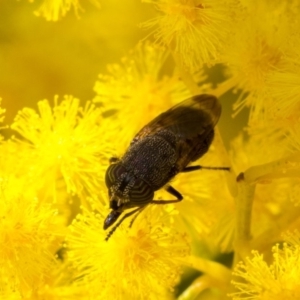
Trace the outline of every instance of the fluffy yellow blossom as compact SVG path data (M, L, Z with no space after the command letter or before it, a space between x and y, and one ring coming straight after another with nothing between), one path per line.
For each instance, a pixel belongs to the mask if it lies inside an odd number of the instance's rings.
M299 123L299 117L300 107L299 103L300 97L299 98L300 89L299 91L300 78L299 74L300 70L300 65L299 61L300 57L298 51L300 44L300 38L297 36L291 36L291 39L289 47L291 48L290 52L285 54L282 60L283 67L272 72L266 81L267 91L270 98L274 99L269 107L262 114L266 120L275 120L274 128L277 124L277 128L283 127L286 133L287 132Z
M40 185L36 177L30 176L28 169L28 165L31 165L32 162L30 158L31 154L30 150L27 146L22 144L16 143L10 140L4 140L0 145L0 187L2 188L2 192L7 199L16 199L21 195L26 198L31 199L36 198L38 189L39 189Z
M270 74L266 80L265 85L264 92L268 99L261 98L261 104L260 109L256 111L256 115L253 115L251 126L254 133L261 132L263 128L275 134L280 134L283 136L289 136L299 122L299 114L300 110L299 101L299 85L300 81L299 72L300 70L298 62L298 55L293 55L288 58L286 54L282 61L285 67L274 71Z
M300 65L295 62L294 66L294 70L289 70L286 72L274 72L272 77L269 78L270 90L270 95L277 99L277 102L273 102L275 103L269 107L271 109L267 112L274 117L284 118L288 119L290 125L292 125L299 121L298 117L300 108L299 107L299 97L300 89L299 91L300 78L299 74L300 70Z
M54 254L59 248L59 236L63 234L60 219L56 211L49 206L40 204L38 197L26 197L26 192L22 194L10 191L16 187L16 181L12 186L7 182L1 182L0 191L0 245L0 263L1 267L0 292L6 293L1 299L13 293L22 295L24 297L30 294L44 284L47 279L48 271L54 261Z
M152 3L161 14L153 19L144 23L144 27L157 27L153 32L155 39L162 44L167 46L178 55L186 66L193 70L199 70L204 63L215 63L219 58L220 52L229 32L233 22L233 1L227 1L223 2L212 0L199 1L197 0L145 0L144 2Z
M280 80L280 74L286 73L287 69L286 58L297 51L298 47L294 40L296 37L296 23L291 22L293 14L284 3L280 2L257 1L247 2L247 4L242 14L242 18L236 24L237 30L233 32L224 48L224 53L222 59L228 68L228 75L230 75L231 86L242 90L242 93L234 107L237 113L245 106L250 107L250 119L251 123L265 121L265 119L274 119L274 115L284 113L284 107L287 103L285 98L280 97L287 91L288 86L294 85L293 78L286 76L284 80L286 81L286 88L282 85L277 86L273 92L273 90L276 80ZM267 127L266 122L262 126ZM291 89L290 93L295 93Z
M148 206L135 221L132 228L128 228L129 223L128 219L118 228L108 241L104 241L107 234L103 229L103 223L108 210L98 205L99 212L85 212L76 219L70 229L67 239L68 258L74 267L77 277L76 285L84 285L92 299L102 299L108 296L114 299L170 299L169 293L178 281L181 269L180 260L189 254L189 248L185 234L177 232L170 224L169 218L162 218L163 210L157 206Z
M82 300L90 300L85 290L81 287L76 287L71 285L72 279L72 270L69 264L64 261L56 260L51 266L48 270L48 274L47 279L44 284L39 287L39 289L35 290L28 298L28 300L62 300L60 299L69 300L79 299Z
M241 279L240 281L234 280L233 284L239 292L232 294L234 300L246 299L253 300L267 300L271 299L278 300L284 299L289 300L299 299L300 295L300 283L299 285L300 267L299 263L300 257L300 251L299 238L295 244L290 244L284 243L282 247L279 245L274 246L272 250L273 254L273 259L270 265L264 260L264 256L256 251L253 251L253 258L247 258L246 263L240 263L236 268L234 275Z
M103 162L107 163L110 151L109 145L104 142L105 129L98 124L101 120L101 110L96 108L88 102L85 107L80 107L79 99L68 96L59 103L58 98L55 98L53 108L47 100L38 102L38 114L34 109L25 108L18 114L12 126L25 140L19 139L19 142L27 144L31 149L31 165L28 165L28 171L32 173L34 177L38 177L47 185L43 187L55 190L61 177L63 177L68 192L79 194L97 195L103 181Z

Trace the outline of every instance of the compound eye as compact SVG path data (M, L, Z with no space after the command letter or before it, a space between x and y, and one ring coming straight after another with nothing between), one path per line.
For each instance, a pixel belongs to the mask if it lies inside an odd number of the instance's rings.
M115 164L111 164L108 168L105 175L105 182L108 189L116 183L121 177L122 173L126 172L121 163L117 163Z
M130 191L130 202L136 206L146 205L152 201L154 197L154 192L152 188L145 182L141 180L137 180L136 179L135 184L131 190Z

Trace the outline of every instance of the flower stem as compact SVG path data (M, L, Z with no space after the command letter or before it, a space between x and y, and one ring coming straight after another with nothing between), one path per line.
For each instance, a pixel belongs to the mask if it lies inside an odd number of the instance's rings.
M235 263L249 254L249 244L251 237L251 219L252 205L254 194L256 184L260 181L278 178L295 177L300 177L300 153L298 152L281 159L268 163L251 167L237 177L238 185L238 193L236 205L237 206L236 217L236 237L235 244L236 252ZM281 218L276 221L276 228L272 227L251 242L251 247L255 249L262 248L269 244L278 237L279 228L283 229L288 227L299 215L299 209L295 208L296 209L289 214L281 216Z
M251 167L244 172L244 178L245 182L252 183L262 180L278 178L295 177L300 177L300 153L296 151L296 153L275 161L268 163L256 166Z
M187 266L191 267L208 275L216 280L221 283L226 284L231 280L231 272L229 269L222 265L216 262L208 260L198 257L192 255L187 258L184 259L183 263Z
M252 207L254 196L255 188L255 184L250 184L244 180L243 172L237 177L238 187L238 194L236 198L236 232L234 245L235 249L235 254L234 265L242 259L249 254L250 249L249 245L251 237L251 223Z
M206 290L210 288L216 288L218 285L215 280L211 277L206 275L202 275L204 276L200 276L195 280L193 281L191 285L189 285L187 289L176 299L179 300L191 300L198 299L199 295Z

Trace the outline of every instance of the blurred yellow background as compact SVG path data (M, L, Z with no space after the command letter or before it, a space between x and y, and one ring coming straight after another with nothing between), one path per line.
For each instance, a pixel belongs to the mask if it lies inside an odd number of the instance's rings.
M33 15L33 11L38 7L38 3L31 4L25 1L1 1L0 34L0 97L2 97L2 107L6 108L6 122L10 123L18 110L26 106L34 107L37 101L45 98L52 99L55 94L61 95L70 94L80 98L84 101L90 99L94 96L93 87L99 73L105 73L107 63L117 63L145 35L145 31L138 28L138 24L155 12L151 6L135 1L120 1L114 0L101 3L101 8L97 9L88 2L81 3L84 10L80 12L78 19L72 10L61 20L57 22L49 22L42 18Z
M104 1L100 3L101 7L97 8L87 1L80 3L82 8L77 18L72 8L59 22L46 21L43 17L35 17L34 12L41 3L35 2L1 0L0 32L0 96L2 100L2 107L6 109L5 123L10 124L19 110L26 106L36 108L37 101L44 99L52 100L55 95L72 95L84 102L93 98L95 94L93 87L100 73L105 75L107 64L119 63L138 42L150 33L146 30L139 27L141 23L154 17L157 13L153 6L136 0L121 1L115 0ZM236 97L229 97L225 95L221 100L223 107L223 113L220 122L221 131L227 144L232 136L236 136L239 126L232 124L247 124L247 112L245 111L234 120L231 119L232 105ZM213 70L212 77L216 77Z

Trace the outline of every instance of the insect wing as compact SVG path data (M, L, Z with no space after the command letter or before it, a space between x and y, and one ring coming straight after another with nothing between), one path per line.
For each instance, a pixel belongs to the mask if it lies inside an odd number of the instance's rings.
M179 157L176 163L177 169L181 171L191 162L196 160L206 153L214 137L214 127L218 121L221 113L221 106L216 97L204 94L202 95L198 95L187 99L161 114L145 126L135 137L132 143L133 143L147 136L151 136L162 130L168 130L175 134L177 138L177 150Z
M163 129L170 130L182 139L189 139L198 136L205 135L215 126L219 119L221 112L221 106L215 96L204 94L200 95L194 96L185 100L158 116L140 130L140 132L135 136L134 141L136 141L146 136L152 135Z

